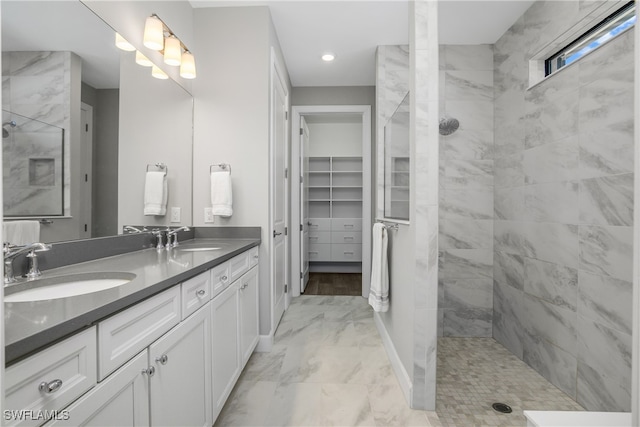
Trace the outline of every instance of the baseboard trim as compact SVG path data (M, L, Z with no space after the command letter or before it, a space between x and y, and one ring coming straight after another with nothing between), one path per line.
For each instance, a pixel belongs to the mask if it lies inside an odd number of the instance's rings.
M273 346L274 338L272 334L268 334L270 335L260 335L259 338L258 343L255 349L256 352L269 352L271 351Z
M377 329L379 333L393 369L408 406L411 407L411 402L413 401L412 394L413 389L411 380L401 361L389 334L383 322L379 313L374 313L374 318Z

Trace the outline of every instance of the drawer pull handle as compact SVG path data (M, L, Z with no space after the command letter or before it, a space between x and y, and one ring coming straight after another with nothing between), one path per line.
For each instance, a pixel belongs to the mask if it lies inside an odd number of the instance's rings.
M345 235L344 240L352 240L355 238L351 236L346 236Z
M63 381L59 379L56 379L52 381L47 383L48 382L41 382L39 385L39 391L44 392L48 394L53 393L57 391L62 387Z
M226 280L227 282L228 277L226 275L222 275L224 276L221 276L221 281L225 282Z
M205 294L206 293L205 290L201 289L197 291L196 294L199 297L203 297Z
M355 226L352 224L344 224L344 228L352 228Z
M345 255L352 255L355 253L353 252L344 252Z
M246 288L248 285L248 283L244 283L241 287L240 289L242 290Z
M152 377L155 373L155 367L151 366L141 371L143 375L147 375L150 377Z
M165 354L161 355L163 356L157 357L155 358L156 362L158 362L163 365L166 365L168 361L168 356Z
M312 251L311 251L310 250L309 254L316 254L317 256L318 252Z

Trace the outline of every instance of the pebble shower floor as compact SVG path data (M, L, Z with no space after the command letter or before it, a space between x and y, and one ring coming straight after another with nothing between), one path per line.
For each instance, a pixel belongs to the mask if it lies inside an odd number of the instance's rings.
M522 410L559 410L580 411L584 410L580 405L532 369L492 338L452 338L446 337L438 339L437 399L436 410L439 420L443 427L502 426L527 426ZM510 405L514 412L508 414L498 413L491 407L496 401Z

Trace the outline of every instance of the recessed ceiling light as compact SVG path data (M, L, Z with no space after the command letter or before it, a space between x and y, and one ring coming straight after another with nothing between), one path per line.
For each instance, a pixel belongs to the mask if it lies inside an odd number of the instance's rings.
M334 60L335 59L335 55L332 53L328 53L330 52L323 54L321 58L322 58L323 61L330 62Z

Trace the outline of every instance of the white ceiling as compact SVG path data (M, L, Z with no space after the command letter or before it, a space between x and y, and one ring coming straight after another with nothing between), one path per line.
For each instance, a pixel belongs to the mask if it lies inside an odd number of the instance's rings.
M375 71L375 50L378 45L408 44L408 2L404 0L261 0L255 1L233 0L190 0L193 7L217 7L267 5L270 9L293 86L351 86L374 85ZM14 1L2 0L2 50L71 50L83 58L83 80L96 88L118 87L119 63L119 51L113 46L114 32L79 1ZM528 0L474 1L441 0L439 6L439 31L441 44L492 44L516 21L533 2ZM337 54L334 63L325 63L319 58L326 50Z
M375 73L375 50L378 45L408 44L408 23L409 3L405 0L265 0L259 1L229 0L190 0L193 7L213 7L265 5L269 6L293 86L347 86L374 85ZM493 44L524 12L534 2L529 0L474 1L439 0L439 44ZM319 58L326 50L336 54L336 61L326 64Z

